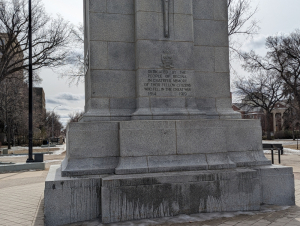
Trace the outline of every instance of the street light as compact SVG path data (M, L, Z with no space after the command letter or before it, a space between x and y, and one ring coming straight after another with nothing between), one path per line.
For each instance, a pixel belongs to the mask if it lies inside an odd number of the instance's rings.
M54 115L54 111L56 107L60 107L62 105L59 105L55 107L52 112L52 139L53 137L53 121Z
M32 157L32 149L33 144L32 143L33 137L33 133L32 128L33 130L32 115L33 106L32 99L32 27L31 8L31 0L29 0L28 6L29 20L28 27L28 31L29 51L29 122L28 120L29 126L29 142L28 156L27 163L34 162L33 158Z

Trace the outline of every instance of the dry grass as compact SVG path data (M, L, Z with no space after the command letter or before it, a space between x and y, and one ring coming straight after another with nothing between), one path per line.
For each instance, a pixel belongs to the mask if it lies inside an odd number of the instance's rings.
M300 142L299 143L298 147L299 149L297 149L297 145L283 145L284 148L288 148L298 150L300 150Z

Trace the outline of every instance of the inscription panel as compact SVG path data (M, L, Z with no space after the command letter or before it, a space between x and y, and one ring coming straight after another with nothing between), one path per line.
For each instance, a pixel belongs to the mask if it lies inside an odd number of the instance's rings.
M142 81L140 81L142 85L140 89L141 93L140 92L141 96L164 96L162 97L174 96L178 97L193 96L192 73L191 71L182 70L162 69L150 69L145 71L141 77Z

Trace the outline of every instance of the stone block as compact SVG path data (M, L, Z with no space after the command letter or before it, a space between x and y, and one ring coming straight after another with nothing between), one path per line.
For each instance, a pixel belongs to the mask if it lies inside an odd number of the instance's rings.
M91 73L91 85L92 97L97 98L124 98L135 97L135 89L136 85L135 80L135 71L107 70L92 70Z
M228 169L236 168L236 164L229 159L228 153L207 153L206 156L208 165L208 169L211 170Z
M119 142L118 138L119 134L118 123L116 122L98 122L96 123L70 123L68 130L68 137L67 141L68 145L67 150L71 158L82 158L111 157L115 157L119 156Z
M148 159L149 173L165 172L182 171L192 171L207 170L208 168L205 155L197 154L199 155L179 155L157 156L149 156Z
M216 99L214 98L204 98L199 97L196 95L195 101L198 109L201 111L205 112L207 118L219 118L219 115L216 108ZM196 93L197 95L197 92Z
M248 150L250 151L238 151L228 152L229 157L235 164L236 162L237 167L247 167L263 165L271 165L271 161L267 159L264 155L262 151L252 151Z
M148 173L149 171L148 164L148 160L146 156L142 156L144 157L122 157L119 159L119 163L115 170L115 174L135 174Z
M91 41L90 44L90 68L93 69L106 69L108 68L108 64L107 59L108 58L107 51L107 42L97 41Z
M67 156L64 160L63 159L61 173L63 177L79 176L90 175L94 175L111 174L115 172L115 168L116 168L119 162L119 158L117 157L109 157L95 158L97 157L91 158L71 158Z
M134 70L135 68L135 47L134 43L118 42L108 42L108 54L107 58L108 64L108 68L114 70Z
M141 11L143 12L137 12L136 15L136 40L142 40L147 39L147 40L151 39L154 40L158 40L159 38L159 36L163 36L162 33L159 32L159 17L162 16L158 13L154 12L145 12Z
M150 12L162 12L162 5L160 0L152 0L151 2L148 0L135 0L135 11L137 12L141 11Z
M217 20L222 20L227 21L228 19L228 8L227 1L221 0L214 0L214 19Z
M215 70L215 51L213 47L199 46L195 46L194 49L194 59L195 71L208 72L214 72Z
M295 189L293 169L292 167L289 167L274 165L270 166L263 166L255 168L259 173L262 195L262 203L270 205L277 205L286 206L295 205Z
M200 87L195 89L195 95L198 97L207 98L211 98L226 97L230 98L230 77L229 73L211 73L199 72L195 72L195 76L194 79L195 83L195 87ZM212 93L211 90L215 90Z
M175 122L169 121L133 121L129 122L120 122L120 156L123 157L143 156L154 155L161 155L176 154Z
M193 0L174 0L174 13L177 14L185 14L192 15L193 13Z
M130 119L131 115L135 112L136 106L136 99L134 98L115 98L110 100L110 113L111 117L120 117L127 116L129 117L128 121Z
M193 3L193 15L195 20L213 20L214 18L214 1L212 0L194 0Z
M86 112L84 115L93 113L98 115L99 116L106 116L110 114L109 110L110 100L109 98L91 98L87 101L86 106Z
M98 28L96 29L90 29L90 35L91 41L108 41L113 42L111 41L118 42L134 42L135 39L134 34L134 15L116 14L95 13L91 13L89 23L90 28Z
M107 13L120 14L134 14L134 0L107 0Z
M184 104L186 103L185 98L181 98L177 97L178 98L164 97L153 97L151 98L150 99L150 105L153 110L156 109L164 109L168 110L173 108L177 108L179 109L186 110L184 109L186 105Z
M97 176L81 178L77 178L61 177L60 172L61 170L59 165L51 165L45 183L44 202L45 224L53 226L74 223L74 222L91 220L97 218L101 213L100 206L101 198L100 194L101 186L101 176Z
M96 0L98 1L93 0L89 0L89 11L92 12L99 12L103 13L106 12L106 0Z
M145 174L136 175L108 176L102 180L101 198L102 204L102 223L108 223L139 219L175 216L181 214L189 214L205 212L235 211L241 209L247 211L260 209L260 191L259 180L255 171L247 169L233 170L186 172L167 173Z
M229 48L227 47L216 47L215 50L215 72L223 72L228 73L229 71Z
M193 24L193 19L192 15L184 14L174 14L174 21L175 39L177 41L188 41L192 42L194 41ZM189 0L185 0L187 1Z
M239 112L233 111L232 106L232 102L231 98L216 98L216 107L219 114L219 117L222 119L241 119L241 114Z
M220 47L226 46L228 50L228 25L227 21L223 21L203 20L195 20L194 23L195 43L195 45L202 46Z
M226 142L224 133L223 129L213 125L205 125L202 120L198 120L194 122L192 121L180 121L176 122L177 134L177 154L192 154L207 153L226 152L226 148L223 146Z

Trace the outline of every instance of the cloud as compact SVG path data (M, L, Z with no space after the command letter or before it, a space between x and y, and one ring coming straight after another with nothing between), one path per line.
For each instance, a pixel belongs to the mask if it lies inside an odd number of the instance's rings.
M62 111L71 111L72 109L71 108L67 106L62 106L64 107L60 107L59 110Z
M59 105L60 104L64 104L64 103L58 100L51 98L46 98L46 103L49 104L55 104Z
M267 36L268 37L270 36L268 35L261 34L254 37L254 38L247 41L245 43L242 48L244 50L242 51L247 51L247 52L251 50L252 50L256 51L260 49L264 49Z
M64 93L58 93L60 94L56 95L56 98L61 100L74 101L79 101L84 100L84 95L80 94Z

